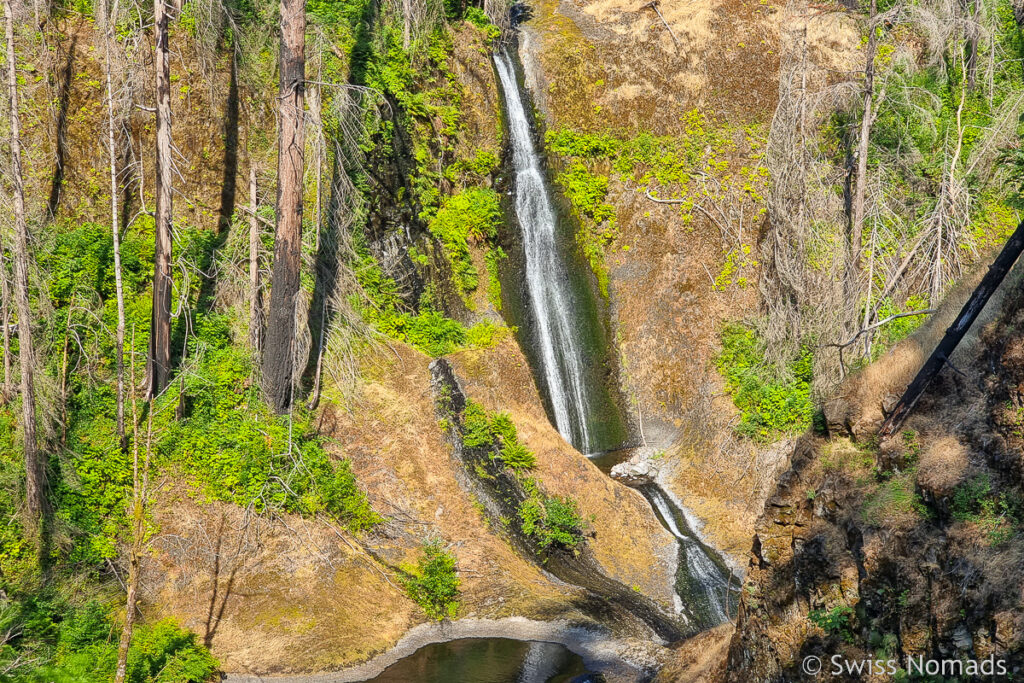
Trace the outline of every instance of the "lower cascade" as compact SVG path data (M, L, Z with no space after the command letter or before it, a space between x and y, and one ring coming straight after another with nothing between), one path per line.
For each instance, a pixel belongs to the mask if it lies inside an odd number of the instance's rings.
M515 216L522 232L525 261L525 278L534 335L532 341L536 348L537 372L550 401L556 428L567 441L582 452L589 454L606 444L596 443L589 425L594 423L592 399L596 389L588 371L589 362L579 336L585 325L583 307L579 306L569 282L567 255L558 233L558 220L515 69L515 61L505 45L493 55L505 104L514 173L514 202ZM662 525L676 537L679 549L676 590L680 600L679 613L692 627L709 628L728 620L736 605L739 583L720 559L694 535L681 512L655 483L646 483L638 488L651 505ZM615 456L606 453L593 456L603 470Z

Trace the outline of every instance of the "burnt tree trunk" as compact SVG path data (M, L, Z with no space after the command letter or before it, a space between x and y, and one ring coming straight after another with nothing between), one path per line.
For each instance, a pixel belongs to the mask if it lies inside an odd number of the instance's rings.
M263 363L264 387L268 402L279 413L287 412L291 405L294 368L293 348L294 344L296 307L300 281L301 229L303 206L304 123L304 60L305 14L303 0L281 0L281 34L280 57L278 178L274 259L271 283L270 305Z
M157 396L167 385L170 366L170 352L172 280L171 262L172 248L172 182L170 80L170 59L168 37L169 17L165 0L155 0L154 9L156 51L156 144L157 148L156 177L154 280L150 340L147 374L149 396Z
M944 336L908 387L883 424L879 432L881 438L889 437L898 430L925 391L944 366L988 301L999 286L1024 249L1024 223L1022 221L1005 245Z
M7 70L9 94L11 171L15 225L13 245L14 295L18 316L19 356L21 373L22 419L24 434L23 446L26 474L26 503L30 521L27 526L38 536L42 529L42 518L44 503L45 472L37 450L35 411L36 405L34 387L34 348L31 328L33 317L29 302L28 283L28 243L21 150L19 109L14 38L14 20L11 0L4 0Z

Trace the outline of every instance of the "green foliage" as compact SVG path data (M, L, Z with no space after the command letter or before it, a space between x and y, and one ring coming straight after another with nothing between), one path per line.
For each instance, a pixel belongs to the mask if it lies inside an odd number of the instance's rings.
M540 491L533 480L528 480L526 487L530 495L520 504L518 512L524 534L534 540L542 551L554 546L573 550L583 541L583 520L579 515L576 501L568 497L548 496Z
M497 193L490 189L469 189L446 199L428 225L429 230L441 243L452 270L456 284L464 294L471 292L478 286L479 275L471 259L469 248L470 243L478 243L488 238L494 238L502 217Z
M464 16L464 20L468 21L484 31L488 41L491 42L500 37L500 29L492 23L481 7L471 6L466 9Z
M608 177L592 173L582 161L573 161L566 170L558 174L555 179L572 205L574 213L580 220L580 227L575 238L598 280L599 289L604 296L608 297L608 276L604 261L604 247L610 244L618 236L615 207L605 202L608 189Z
M467 159L463 158L458 159L446 168L445 177L454 182L460 179L470 179L478 182L488 177L498 168L500 161L497 155L492 151L484 149L478 149L472 158Z
M855 640L852 628L855 615L853 608L844 605L840 605L828 610L821 609L811 610L808 615L810 621L830 635L840 636L845 642L853 644Z
M1011 539L1017 534L1019 527L1024 520L1024 510L1018 497L993 491L991 480L987 474L981 474L959 484L954 492L951 508L951 512L954 519L976 525L991 545L998 545Z
M196 373L185 378L185 393L193 405L185 419L168 423L155 443L159 463L179 468L200 485L207 497L231 501L243 507L253 506L255 510L280 509L310 515L323 512L337 517L353 530L367 529L380 521L357 486L348 462L332 460L313 431L309 416L299 411L291 418L274 416L260 399L257 388L251 381L253 373L248 355L230 347L205 354ZM173 415L173 408L177 403L181 385L175 382L156 405L157 414Z
M352 302L366 320L375 326L385 336L407 343L434 357L446 355L465 348L489 348L499 342L508 330L503 326L489 320L482 321L468 328L456 321L446 317L429 306L421 306L421 310L415 313L408 311L399 296L396 283L386 276L372 257L366 254L355 269L357 278L369 302L354 296Z
M878 483L874 491L867 495L862 508L862 516L868 524L880 525L888 522L899 523L899 517L907 514L919 517L926 517L929 513L928 509L916 492L915 487L915 470L911 468L905 472L889 477Z
M462 436L463 444L469 448L486 448L492 451L492 457L500 458L502 463L518 473L534 468L536 464L535 455L523 444L518 439L516 428L509 415L503 412L491 413L473 400L468 400L463 415L463 427Z
M463 415L463 425L462 440L465 447L470 448L478 448L493 445L493 437L487 412L481 405L468 399Z
M502 298L501 285L499 277L499 268L498 264L501 259L508 258L502 247L495 247L488 250L485 255L485 263L488 275L488 287L487 291L488 299L496 311L500 312L502 309Z
M734 403L741 412L741 419L736 431L757 440L767 440L781 433L792 433L805 430L811 425L814 409L811 397L811 383L813 379L813 354L810 347L804 346L799 355L790 362L785 377L779 377L765 361L763 345L750 327L735 324L726 327L722 334L722 350L715 360L716 366L725 379Z
M666 136L658 137L645 133L629 139L618 138L607 133L586 133L564 128L550 131L546 134L546 144L549 151L568 160L566 167L555 178L570 202L580 223L577 240L597 277L601 292L607 296L607 274L603 259L605 250L618 236L615 208L606 201L609 182L608 167L621 178L653 192L660 186L672 195L686 198L679 206L685 222L689 221L693 204L690 185L693 176L710 173L723 174L728 165L722 158L722 154L733 147L729 138L709 125L705 116L695 109L682 116L684 133L677 137ZM764 186L767 180L762 168L758 167L741 175L741 180L752 192Z
M424 611L430 617L437 620L456 617L459 605L458 599L460 582L456 569L456 559L454 555L443 548L439 540L431 540L423 544L420 557L415 568L409 569L403 582L408 594Z
M118 643L121 627L107 606L94 600L76 607L54 592L45 590L15 596L18 601L0 609L0 628L16 635L0 648L0 670L12 663L19 653L28 653L35 661L30 672L15 672L13 676L0 675L0 681L24 680L33 683L100 683L112 680L116 668ZM197 642L195 634L181 628L170 619L150 624L136 624L127 660L127 680L131 683L203 683L212 679L219 665L206 648Z

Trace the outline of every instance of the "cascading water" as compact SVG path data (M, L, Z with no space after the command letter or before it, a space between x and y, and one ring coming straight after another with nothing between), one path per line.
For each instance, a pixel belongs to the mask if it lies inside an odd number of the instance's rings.
M571 443L586 454L592 446L587 417L590 397L584 386L584 359L572 316L575 306L565 263L560 259L557 243L557 219L533 142L530 122L523 104L512 61L505 48L493 55L505 98L515 174L515 213L522 230L527 284L535 328L535 340L557 429Z
M586 315L570 280L566 251L559 241L558 220L533 136L532 128L518 83L513 58L505 46L493 57L504 96L514 172L514 213L522 232L527 290L533 335L532 339L539 378L545 385L557 429L574 447L587 454L610 445L594 432L600 428L603 397L600 384L581 340L587 329ZM729 572L722 563L713 560L707 548L693 535L681 513L657 486L650 484L640 488L661 522L677 539L679 551L676 591L682 602L680 613L693 626L709 628L727 620L736 598Z

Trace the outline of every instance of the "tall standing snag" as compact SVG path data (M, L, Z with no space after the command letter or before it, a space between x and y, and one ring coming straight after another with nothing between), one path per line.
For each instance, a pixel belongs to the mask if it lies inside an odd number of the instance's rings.
M924 392L941 370L1010 269L1024 250L1024 222L1021 222L1007 242L944 336L908 387L881 427L879 434L882 438L890 436L898 430Z
M115 140L115 113L113 101L112 54L112 45L115 39L114 30L117 14L118 0L114 0L109 16L104 10L100 13L109 20L105 25L104 38L104 49L105 53L104 68L106 86L107 128L107 142L108 146L111 216L111 222L117 315L117 323L115 343L117 381L116 416L118 439L123 452L127 447L124 408L124 346L126 319L124 300L119 227L116 147ZM105 8L105 0L98 0L98 8Z
M857 171L855 193L853 200L850 242L850 258L853 268L851 277L855 278L860 268L867 181L867 168L870 134L875 116L873 109L874 85L874 62L877 45L876 26L877 0L871 0L865 61L863 103L863 110L857 152Z
M295 332L295 314L300 281L301 243L301 228L303 204L304 126L304 81L305 71L304 48L306 19L302 0L280 0L281 24L279 108L278 173L275 244L269 312L263 362L264 389L269 403L280 414L290 409L294 368L293 347Z
M250 157L249 184L249 273L250 295L249 337L252 348L255 353L259 353L262 347L262 325L263 307L261 291L259 263L260 257L260 238L256 170Z
M14 294L18 315L19 356L21 373L22 417L24 436L23 448L26 472L26 503L31 522L37 532L41 530L44 496L45 473L37 450L35 416L34 367L34 352L31 328L33 318L28 296L28 254L23 172L22 168L18 95L14 41L14 20L11 0L4 0L7 70L9 91L10 137L15 225L14 236Z
M168 36L169 17L165 0L154 0L156 88L156 144L157 148L156 173L154 276L151 326L147 377L150 396L156 396L166 387L170 368L170 324L172 289L171 253L172 249L171 223L172 219L172 176L170 85L170 60Z

